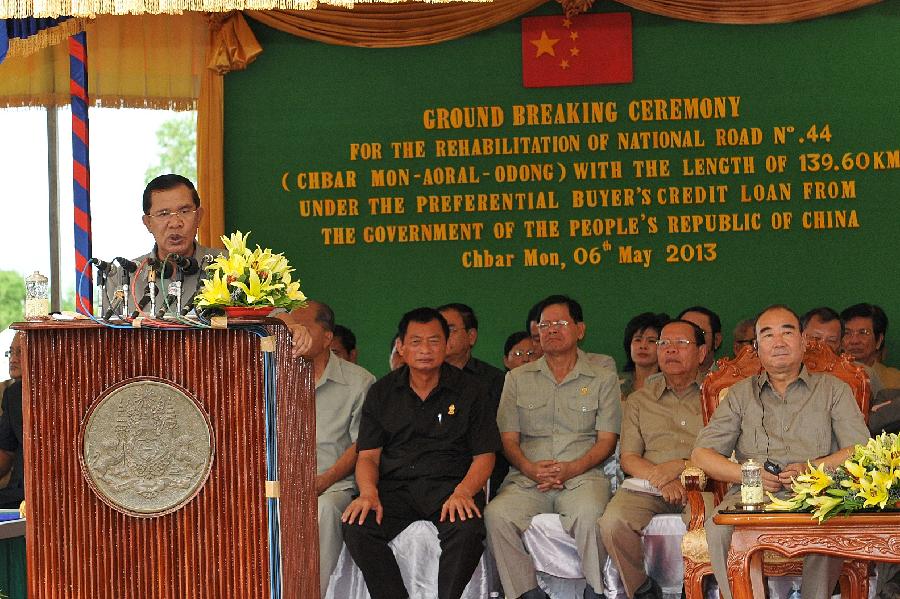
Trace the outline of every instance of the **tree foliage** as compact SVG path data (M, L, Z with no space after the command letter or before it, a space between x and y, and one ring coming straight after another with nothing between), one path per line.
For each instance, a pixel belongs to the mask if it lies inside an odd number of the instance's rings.
M165 121L161 124L156 133L158 146L160 150L158 163L148 168L145 174L145 183L161 174L170 173L178 173L196 182L196 113L192 113L176 116Z
M17 272L13 271L0 271L0 330L5 330L10 323L23 320L24 314L25 285L23 276Z

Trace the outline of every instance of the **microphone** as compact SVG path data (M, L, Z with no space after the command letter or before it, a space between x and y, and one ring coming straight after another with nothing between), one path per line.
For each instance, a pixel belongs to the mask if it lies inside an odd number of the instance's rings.
M103 320L108 320L115 314L119 307L123 302L125 296L123 290L117 290L115 294L114 300L109 307L103 316Z
M137 318L142 310L144 309L151 300L151 289L149 285L145 288L145 293L139 302L136 310L133 311L131 315L132 318Z
M198 286L184 304L180 311L180 316L185 316L194 308L193 303L195 297L200 290ZM215 260L215 256L211 254L207 254L202 256L199 262L199 269L204 270Z
M122 257L115 257L114 262L118 263L123 270L128 273L132 273L137 271L137 264L130 260L126 259Z
M191 275L197 273L199 270L199 265L196 259L192 257L187 257L176 254L172 254L171 257L172 262L180 269L184 275Z
M162 306L157 310L157 318L162 319L167 312L166 306L175 313L177 313L179 309L178 302L178 298L180 294L181 282L179 281L171 281L169 285L165 299Z
M155 284L159 273L159 262L153 258L147 260L146 268L147 270L147 279L148 283Z
M147 267L148 274L147 275L147 293L149 296L151 317L156 313L156 300L155 300L158 290L157 277L160 264L156 259L152 258L148 260ZM138 308L143 309L143 304Z
M98 274L102 272L108 274L113 268L112 262L106 262L98 258L92 258L89 262L97 267Z
M189 297L182 308L181 307L180 315L183 316L187 315L194 307L193 304L194 299L200 289L196 289L193 294Z
M95 257L90 259L89 263L96 266L96 284L101 291L101 297L105 294L105 290L109 274L111 273L114 267L111 262L107 262Z
M152 258L149 258L146 266L155 274L156 279L162 278L166 279L170 279L174 272L174 266L169 262L163 261Z

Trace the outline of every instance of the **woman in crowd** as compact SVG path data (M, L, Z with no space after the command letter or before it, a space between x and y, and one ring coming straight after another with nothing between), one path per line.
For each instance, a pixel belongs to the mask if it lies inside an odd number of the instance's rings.
M657 357L656 345L661 329L670 319L668 315L663 313L644 312L631 319L625 327L623 343L626 359L620 378L622 400L626 399L628 395L642 387L647 377L659 372Z

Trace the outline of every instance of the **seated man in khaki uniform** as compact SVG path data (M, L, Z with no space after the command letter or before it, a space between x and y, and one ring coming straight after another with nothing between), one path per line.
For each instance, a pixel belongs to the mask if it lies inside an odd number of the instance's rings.
M679 477L687 462L702 423L699 368L706 355L707 349L702 329L690 322L677 320L663 326L657 345L658 362L662 372L648 378L644 386L630 395L624 406L621 442L621 468L626 475L649 482L653 489L643 492L623 486L611 500L599 522L603 542L618 571L628 598L661 599L662 593L658 583L645 574L641 533L655 514L683 512L688 497Z
M880 381L884 389L893 389L900 388L900 369L895 368L885 365L882 361L885 339L888 328L888 319L886 314L880 306L871 304L861 303L849 307L841 312L841 320L843 324L843 336L842 343L844 350L852 354L855 360L873 369Z
M341 515L355 495L356 487L353 475L357 457L356 445L361 409L367 392L375 379L368 371L333 354L330 348L335 324L334 312L324 303L309 301L306 306L294 310L283 317L285 321L303 326L312 338L311 347L302 354L313 362L315 380L317 473L315 481L317 497L320 552L319 556L320 596L325 596L331 574L336 565L343 545Z
M507 374L497 419L504 451L512 467L498 494L485 510L488 538L507 598L540 598L545 596L538 586L532 558L525 548L521 536L535 515L542 513L560 513L563 527L574 538L588 585L583 596L588 599L597 598L603 591L602 566L607 559L596 523L610 498L610 483L600 464L614 452L621 423L621 405L618 379L614 370L593 365L578 349L577 343L585 334L581 305L566 296L552 296L543 302L538 328L544 356L536 361L522 365Z
M741 464L749 459L762 463L770 460L782 468L779 475L762 470L764 490L774 493L789 490L793 478L805 471L808 460L814 465L837 466L845 461L856 444L865 443L869 436L863 417L848 385L830 374L808 372L803 362L805 339L801 333L799 317L786 306L775 305L764 310L756 320L756 347L764 372L739 381L730 388L706 427L699 434L690 459L711 477L734 485L715 511L732 506L740 499ZM819 554L810 554L805 557L801 594L804 599L821 599L830 597L839 577L842 560ZM716 525L712 513L705 524L711 563L723 598L731 599L726 560L734 527ZM728 460L733 450L739 463Z

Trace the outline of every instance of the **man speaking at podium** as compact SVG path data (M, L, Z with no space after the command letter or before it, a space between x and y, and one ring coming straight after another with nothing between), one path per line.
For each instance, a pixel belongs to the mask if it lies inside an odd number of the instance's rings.
M143 223L154 238L155 244L152 251L132 261L138 266L147 261L136 277L131 273L132 279L129 283L134 295L139 301L148 289L148 279L151 271L150 260L160 265L172 254L187 258L194 258L199 265L207 255L213 257L221 254L221 250L201 246L194 240L203 213L198 192L190 180L178 174L165 174L155 178L148 183L143 193ZM191 268L181 270L183 277L181 289L182 306L189 305L205 273L203 268ZM166 305L166 297L173 294L159 286L154 300L157 312ZM173 278L175 265L169 262L164 272L156 271L156 284L161 284L161 273L168 284ZM109 286L118 287L122 281L122 263L109 274ZM112 298L102 297L104 312L108 311ZM136 309L131 297L127 298L130 311Z

